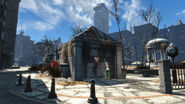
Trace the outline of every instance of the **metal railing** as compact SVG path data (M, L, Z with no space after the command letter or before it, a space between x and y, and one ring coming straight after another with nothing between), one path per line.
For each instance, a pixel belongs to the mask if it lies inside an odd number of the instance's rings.
M172 85L174 90L175 89L184 89L185 87L185 65L178 65L180 66L175 66L175 68L170 69L171 79Z

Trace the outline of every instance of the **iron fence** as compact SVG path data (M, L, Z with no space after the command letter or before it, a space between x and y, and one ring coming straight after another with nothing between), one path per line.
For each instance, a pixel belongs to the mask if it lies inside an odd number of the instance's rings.
M173 67L170 69L171 78L171 82L172 82L173 89L184 89L185 87L185 65L181 65Z

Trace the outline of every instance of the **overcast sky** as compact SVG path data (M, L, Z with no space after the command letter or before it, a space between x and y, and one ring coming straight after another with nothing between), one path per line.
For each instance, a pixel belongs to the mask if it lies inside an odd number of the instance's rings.
M18 25L17 29L17 33L19 33L22 28L25 31L25 35L27 35L31 36L31 39L35 41L39 41L44 35L46 35L52 39L56 39L61 36L62 42L65 42L69 40L71 36L72 33L70 28L76 25L80 25L84 27L88 27L93 25L93 18L94 12L93 8L99 3L105 3L105 4L109 10L112 10L112 0L21 0L19 11ZM127 28L128 30L130 24L134 23L136 25L140 25L145 23L143 21L138 14L138 10L145 9L151 4L157 9L161 12L162 18L161 25L160 23L160 28L163 28L165 23L167 26L171 26L172 24L176 25L178 20L181 19L183 23L184 21L185 23L185 0L119 0L120 2L120 16L122 20L121 22L121 26L122 30L124 27L123 23L127 23ZM110 15L110 26L109 33L116 32L117 28L116 23Z

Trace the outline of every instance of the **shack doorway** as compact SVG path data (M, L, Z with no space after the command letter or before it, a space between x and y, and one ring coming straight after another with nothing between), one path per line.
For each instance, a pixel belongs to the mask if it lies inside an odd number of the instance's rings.
M116 73L115 70L115 66L114 53L110 53L110 52L108 49L107 52L101 52L101 50L97 51L99 50L92 49L90 52L90 60L88 62L86 68L85 66L86 74L86 78L88 79L97 78L101 78L106 77L106 71L109 71L110 73L110 78L115 78L116 75L114 74Z

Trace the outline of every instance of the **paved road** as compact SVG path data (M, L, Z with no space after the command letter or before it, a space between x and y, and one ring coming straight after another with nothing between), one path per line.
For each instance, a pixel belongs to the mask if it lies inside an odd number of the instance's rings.
M9 93L9 89L13 89L12 83L15 83L16 81L16 72L10 72L12 73L8 72L1 72L0 75L0 104L39 104L39 103L31 101L28 101L20 98Z

